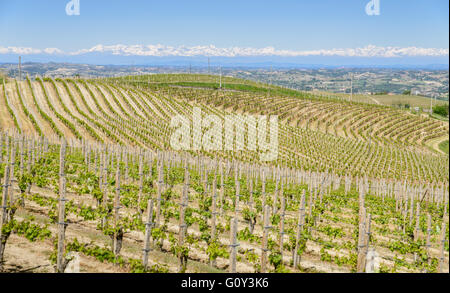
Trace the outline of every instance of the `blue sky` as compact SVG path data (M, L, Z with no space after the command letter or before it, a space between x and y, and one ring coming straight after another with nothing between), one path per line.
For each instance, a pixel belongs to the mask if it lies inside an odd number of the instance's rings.
M145 0L80 0L80 16L66 16L65 6L70 0L0 0L0 60L3 46L3 54L14 54L14 50L5 51L7 47L23 47L39 49L57 48L67 53L90 48L97 45L110 46L121 44L128 46L135 45L158 45L178 47L208 46L212 45L218 48L261 48L272 47L276 50L302 51L319 50L329 50L337 48L364 48L370 45L383 48L388 47L404 48L409 47L446 49L448 57L449 37L449 0L380 0L380 16L368 16L365 11L365 7L369 0L280 0L276 1L252 0L229 0L225 1L203 0L167 0L161 1Z

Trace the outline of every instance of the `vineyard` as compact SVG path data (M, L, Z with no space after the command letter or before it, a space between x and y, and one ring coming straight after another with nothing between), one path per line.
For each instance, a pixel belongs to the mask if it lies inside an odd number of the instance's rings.
M347 101L343 98L316 95L234 78L203 75L158 75L95 79L59 79L39 78L23 81L3 80L0 96L0 181L1 185L0 234L0 271L64 272L78 258L81 272L241 272L449 272L448 184L449 176L449 157L438 146L449 138L448 122L381 105ZM199 107L204 115L215 115L222 118L229 114L277 115L279 120L279 148L277 160L261 163L258 153L244 148L237 151L175 151L170 148L171 117L182 114L193 124L193 107Z

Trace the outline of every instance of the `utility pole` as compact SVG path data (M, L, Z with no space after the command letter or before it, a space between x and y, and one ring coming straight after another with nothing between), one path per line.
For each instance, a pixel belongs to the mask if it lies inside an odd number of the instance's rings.
M222 86L222 71L221 67L219 67L220 73L220 83L219 87L221 90Z
M208 57L208 74L210 74L210 57Z
M351 92L350 101L352 101L353 93L353 75L351 72Z
M19 62L18 66L19 74L19 80L20 82L22 78L21 77L21 56L19 56Z
M189 74L193 73L192 72L192 67L190 62L189 67Z
M271 64L270 70L269 85L268 95L270 96L270 87L272 86L273 70L273 68Z
M273 67L271 64L270 73L270 87L272 85L273 81Z
M433 106L433 97L431 97L430 102L430 116L433 112L432 108L433 110L433 108L432 104Z

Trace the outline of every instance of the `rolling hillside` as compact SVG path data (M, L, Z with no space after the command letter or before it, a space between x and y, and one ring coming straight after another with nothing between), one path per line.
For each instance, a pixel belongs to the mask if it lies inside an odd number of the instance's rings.
M8 101L23 134L41 134L49 138L56 138L62 135L68 139L83 139L93 142L138 146L152 149L169 150L172 130L169 126L171 118L177 114L182 114L191 119L193 106L199 106L204 114L213 113L223 118L227 113L260 115L277 115L280 123L278 160L270 164L316 171L329 171L337 174L375 178L440 183L448 182L448 157L438 150L439 143L448 139L448 123L383 106L342 101L232 78L223 78L222 83L223 90L216 89L219 85L217 76L193 75L154 75L141 77L92 80L52 79L32 81L8 82L2 92L1 104L5 110ZM245 162L258 163L258 153L242 150L239 159ZM12 129L14 118L3 110L1 129ZM229 158L234 156L224 151L218 153L203 151L207 156Z
M295 272L362 272L372 270L366 264L368 256L376 254L380 263L378 272L448 272L448 204L449 156L442 149L448 148L448 122L442 121L381 105L345 101L232 78L201 75L150 75L89 80L79 79L41 79L21 81L10 80L2 85L0 97L0 171L2 198L0 238L6 246L0 247L0 271L64 272L71 260L66 253L77 257L82 272ZM279 123L277 160L261 162L258 152L246 149L235 151L174 151L171 146L171 118L178 115L185 117L184 124L197 124L195 108L199 108L204 116L215 114L221 120L231 114L277 115Z

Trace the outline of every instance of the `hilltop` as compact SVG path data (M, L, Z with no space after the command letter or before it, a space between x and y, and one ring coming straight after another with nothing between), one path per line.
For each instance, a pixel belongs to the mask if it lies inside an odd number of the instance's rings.
M220 90L220 77L215 75L180 74L159 74L151 75L93 79L38 79L18 82L12 80L5 84L0 102L3 110L1 124L2 129L18 128L24 133L42 134L47 137L65 136L68 140L81 139L94 142L144 147L152 149L170 150L170 137L173 130L169 126L173 115L182 114L191 119L193 106L199 106L204 114L213 113L221 117L229 113L260 115L279 115L279 157L269 164L322 172L327 171L342 175L365 176L376 178L430 182L446 182L448 178L448 157L438 148L441 142L448 140L448 122L381 105L350 101L338 96L334 97L309 93L232 77L222 77L222 86ZM256 152L244 150L237 153L203 151L207 156L231 159L235 157L244 162L259 163ZM15 117L6 111L8 105Z

